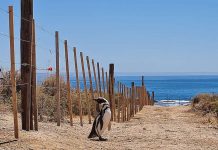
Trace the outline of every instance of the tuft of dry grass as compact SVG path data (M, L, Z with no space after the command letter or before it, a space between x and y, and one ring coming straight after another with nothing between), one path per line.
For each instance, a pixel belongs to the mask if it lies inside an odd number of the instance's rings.
M192 108L195 110L201 111L205 114L206 114L210 113L215 114L215 115L218 120L218 95L212 94L202 94L195 96L192 100Z
M1 75L2 75L2 78L0 80L0 98L1 96L0 102L6 104L11 103L11 98L12 94L10 78L10 71L3 71ZM19 85L22 83L21 80L21 76L19 71L16 71L15 74L16 79L17 89L16 89L18 94L20 93L21 87L23 85ZM18 97L19 99L19 94Z

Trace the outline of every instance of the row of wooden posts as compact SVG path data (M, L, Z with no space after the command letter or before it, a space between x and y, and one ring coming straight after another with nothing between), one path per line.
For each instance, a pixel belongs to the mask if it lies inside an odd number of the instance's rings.
M88 106L88 120L91 124L91 102L88 91L90 91L91 95L91 99L97 96L106 97L109 99L111 107L112 113L112 121L122 122L130 120L137 112L141 110L144 105L148 105L153 104L146 90L144 83L144 79L142 76L142 86L136 87L133 82L131 87L126 86L120 82L118 82L117 91L115 89L114 63L109 65L109 74L103 70L105 69L100 67L101 64L97 63L97 72L94 60L92 58L92 68L94 77L94 81L92 81L92 73L91 68L90 61L88 56L86 56L86 60L88 72L88 78L90 83L90 87L88 89L86 82L86 71L85 71L83 54L84 53L80 52L80 58L81 62L85 96ZM22 129L29 131L30 130L38 130L38 111L36 97L36 55L35 32L35 24L33 18L31 21L31 38L30 42L23 41L21 38L21 43L25 42L29 45L31 53L30 58L31 59L24 62L21 61L21 78L25 75L25 70L22 71L22 67L28 67L25 69L30 70L31 73L29 78L27 78L31 80L24 82L27 85L21 88L22 113ZM9 25L10 39L11 73L12 96L13 102L14 126L14 131L15 138L19 138L18 125L16 87L15 71L14 32L13 11L13 7L9 5ZM56 116L57 125L60 126L61 121L60 104L60 71L59 67L60 63L59 56L59 34L57 30L55 33L56 61L56 105L57 109ZM71 92L70 77L69 64L68 47L67 40L64 41L65 52L67 84L67 92L68 108L70 123L71 127L73 125L72 102ZM76 89L80 120L80 125L83 126L83 116L81 98L79 77L77 55L77 51L75 47L73 49L74 55L74 59L76 78ZM93 87L93 83L95 83L95 90ZM26 98L23 101L22 96ZM94 111L97 109L95 106ZM23 65L24 63L29 65Z
M144 78L142 75L142 86L135 86L135 83L133 82L131 83L131 87L128 87L124 84L120 82L117 83L117 91L115 95L116 98L114 104L113 102L111 103L115 105L113 106L112 104L112 121L121 122L129 121L136 113L142 110L143 106L148 105L153 105L154 97L150 97L150 95L148 91L146 89L144 82Z

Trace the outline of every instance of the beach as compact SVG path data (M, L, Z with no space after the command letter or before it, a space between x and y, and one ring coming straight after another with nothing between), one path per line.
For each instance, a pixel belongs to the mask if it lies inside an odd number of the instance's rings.
M218 143L218 125L215 123L208 122L208 117L202 116L192 111L190 106L176 106L172 107L150 106L144 106L144 109L128 122L118 123L112 122L112 126L111 131L106 131L104 135L109 140L105 142L101 142L97 140L89 140L87 138L92 126L86 119L83 128L79 124L79 118L74 118L74 124L72 127L66 122L61 124L61 127L56 126L56 123L51 123L39 122L39 132L32 131L28 132L24 131L20 131L20 139L17 141L13 141L13 118L12 113L1 110L0 121L1 126L0 131L1 136L0 141L2 143L7 142L0 145L0 149L72 149L78 150L81 149L105 149L109 150L114 149L122 150L126 149L130 150L141 149L167 149L171 150L178 149L187 149L191 150L202 149L213 150L217 149Z

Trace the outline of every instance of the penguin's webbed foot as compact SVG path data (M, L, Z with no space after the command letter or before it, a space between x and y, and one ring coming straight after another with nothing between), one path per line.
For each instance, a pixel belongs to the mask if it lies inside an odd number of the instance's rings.
M100 137L99 136L99 141L107 141L108 139Z

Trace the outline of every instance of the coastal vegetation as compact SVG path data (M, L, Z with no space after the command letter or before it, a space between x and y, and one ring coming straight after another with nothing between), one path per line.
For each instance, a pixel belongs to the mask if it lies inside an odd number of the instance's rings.
M50 76L47 78L39 84L38 83L36 93L36 97L38 104L39 121L55 121L56 115L56 102L55 98L56 92L56 80L55 76ZM5 105L12 106L12 99L11 101L12 94L10 82L10 71L2 71L2 76L0 88L0 103L2 103ZM67 88L65 80L62 78L60 78L60 91L61 105L60 103L61 109L61 116L62 122L69 114L68 115L67 98ZM18 111L22 113L21 104L21 98L20 93L22 86L25 86L25 84L22 84L19 71L17 71L16 74L16 80L18 107ZM74 115L79 115L79 109L78 105L77 98L78 95L74 89L72 89L71 92L71 96L73 100L72 103L72 110ZM88 105L86 100L84 91L80 91L83 109L83 115L87 115L88 114L88 110L86 106ZM92 109L94 106L94 100L92 104L91 103ZM90 93L89 96L90 98Z
M212 114L213 115L218 119L218 95L216 94L200 94L196 96L195 96L192 101L192 106L193 110L199 111L203 113L204 115L208 114Z

